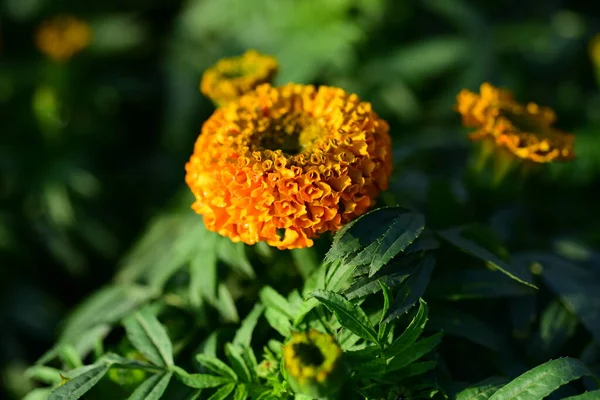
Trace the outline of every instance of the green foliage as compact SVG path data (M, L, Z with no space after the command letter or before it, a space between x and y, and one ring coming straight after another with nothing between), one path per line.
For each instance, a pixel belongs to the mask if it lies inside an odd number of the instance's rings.
M600 243L598 206L600 167L600 62L589 46L600 25L585 2L505 3L456 0L219 0L104 2L5 0L1 2L0 141L0 266L0 357L0 399L310 399L294 390L284 361L286 345L296 333L313 330L333 336L343 353L341 399L600 399ZM276 84L292 82L338 86L361 97L390 125L395 173L370 211L343 226L335 235L324 233L311 248L280 251L261 242L249 247L207 230L201 217L189 209L193 199L183 182L184 166L200 127L214 108L197 90L201 73L218 59L250 48L274 55L281 62ZM556 110L558 128L576 134L575 160L534 166L514 159L504 180L493 184L493 166L482 164L482 155L469 141L453 106L460 89L474 90L485 81L511 89L522 104L532 101ZM54 62L35 49L35 26L60 12L74 13L90 24L94 37L91 46L64 63Z

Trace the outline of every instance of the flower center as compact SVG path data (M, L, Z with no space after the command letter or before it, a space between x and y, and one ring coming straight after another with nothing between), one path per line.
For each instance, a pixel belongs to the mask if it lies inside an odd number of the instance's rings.
M261 135L259 147L263 149L276 150L281 150L284 154L291 155L295 155L300 153L313 144L322 134L321 128L310 118L301 116L284 116L278 119L273 120Z
M524 132L535 133L539 132L542 128L539 121L528 113L517 113L512 111L508 111L502 110L501 115L509 120L520 132Z
M321 351L317 346L313 344L303 343L298 343L293 345L294 351L301 363L306 366L310 366L317 367L321 365L325 360L325 359Z

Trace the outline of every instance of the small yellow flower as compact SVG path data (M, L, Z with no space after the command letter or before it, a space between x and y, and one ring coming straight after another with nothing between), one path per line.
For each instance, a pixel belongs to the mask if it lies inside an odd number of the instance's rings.
M86 48L90 44L92 37L92 31L89 25L85 22L70 15L60 15L45 21L38 27L35 38L38 49L49 57L56 61L63 62L68 60L74 55Z
M456 111L460 112L464 126L479 128L468 136L472 140L490 140L498 147L506 149L515 156L524 159L539 163L555 161L566 161L574 158L574 136L552 128L557 116L550 108L540 106L534 103L523 105L516 102L509 91L497 88L488 83L481 84L480 94L464 90L459 93L457 97Z
M254 50L249 50L240 56L225 58L220 60L212 67L206 70L201 80L200 89L202 93L213 101L218 106L223 105L254 89L261 84L266 83L271 83L278 70L278 63L275 57L261 54Z
M367 211L374 203L375 197L386 188L392 169L391 139L388 133L389 125L373 111L370 103L360 101L357 95L332 87L291 84L276 88L264 83L255 90L216 110L204 124L186 168L186 182L196 198L192 208L203 217L206 228L236 241L253 245L261 240L281 249L311 247L313 238L327 231L337 231L346 223Z
M284 366L288 375L287 379L294 391L318 398L338 391L345 377L345 368L343 364L343 352L332 336L313 329L307 332L295 333L283 349Z

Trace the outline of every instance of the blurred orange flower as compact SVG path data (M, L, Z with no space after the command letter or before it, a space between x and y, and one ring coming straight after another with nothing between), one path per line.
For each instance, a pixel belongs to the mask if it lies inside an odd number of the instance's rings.
M229 237L234 241L250 244L262 241L282 249L303 248L314 244L311 239L326 231L337 231L342 225L367 211L380 191L385 189L392 169L391 141L388 132L388 124L377 116L369 103L360 101L357 95L347 93L339 88L292 84L277 88L265 83L253 91L217 110L204 124L190 160L186 165L186 182L197 199L191 208L204 217L204 222L208 229Z
M472 140L492 140L496 146L508 149L514 156L540 163L571 160L574 156L574 136L551 127L557 119L555 113L549 108L540 106L534 103L523 105L516 102L511 92L497 88L487 82L480 86L480 93L474 93L465 89L458 94L455 109L461 114L464 126L479 128L468 136Z
M201 92L219 106L227 103L254 89L259 85L265 83L271 83L278 70L278 62L274 57L261 54L254 50L249 50L242 55L221 59L212 67L206 70L203 75L200 86Z
M92 35L92 31L90 27L86 22L82 21L71 15L59 15L41 23L36 32L35 40L38 49L49 57L57 61L67 61L74 55L86 48L91 43Z

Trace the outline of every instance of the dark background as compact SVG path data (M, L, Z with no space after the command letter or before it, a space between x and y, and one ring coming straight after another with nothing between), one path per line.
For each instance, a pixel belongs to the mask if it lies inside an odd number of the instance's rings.
M190 1L140 0L110 1L0 0L0 330L0 396L21 397L31 388L22 371L54 343L61 318L87 295L112 278L124 254L141 235L151 217L164 208L183 185L184 166L201 125L214 108L197 90L202 71L221 57L241 53L250 47L277 56L280 62L278 81L337 85L372 102L378 113L390 122L396 153L415 147L449 143L457 150L437 155L446 163L463 166L469 145L452 106L460 88L476 89L485 80L511 89L522 102L533 101L553 107L559 116L558 127L577 134L577 160L567 165L550 165L545 171L555 188L553 205L565 198L564 208L578 208L574 218L586 226L579 226L588 244L600 248L597 205L600 164L600 64L593 65L589 42L600 30L600 13L592 1L506 1L426 0L422 1L382 0L194 0ZM61 65L45 57L34 45L34 32L40 21L61 13L73 14L90 24L95 34L91 46ZM561 208L555 208L537 221L557 231L570 222L560 218ZM424 184L416 174L411 184Z

